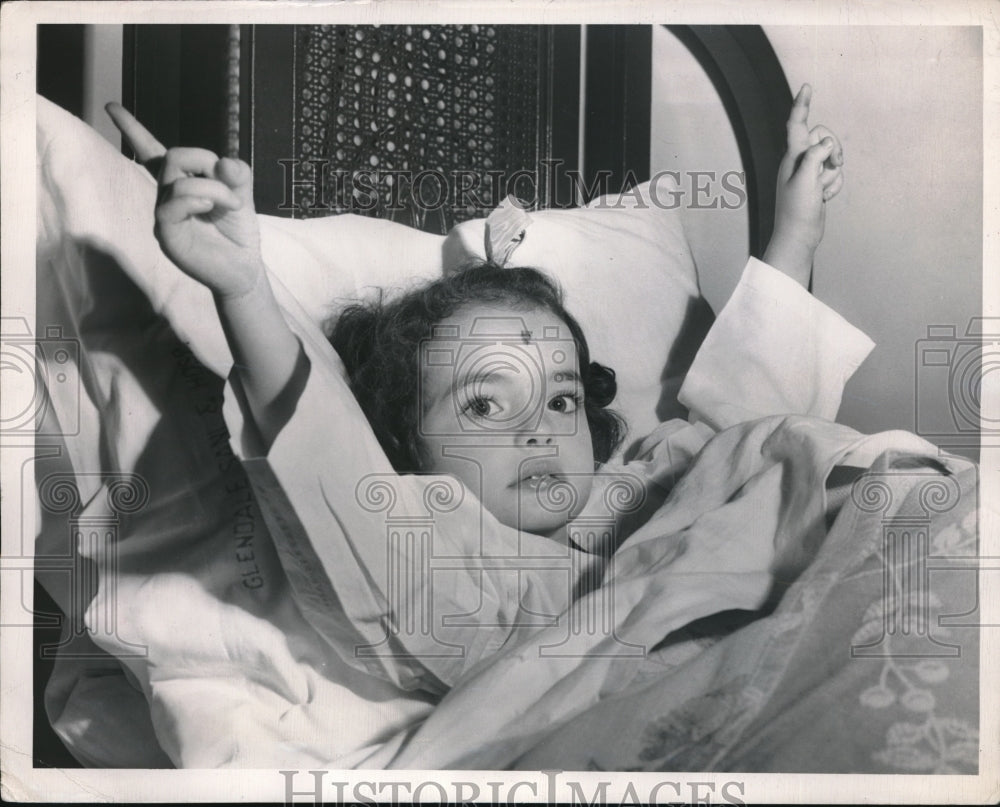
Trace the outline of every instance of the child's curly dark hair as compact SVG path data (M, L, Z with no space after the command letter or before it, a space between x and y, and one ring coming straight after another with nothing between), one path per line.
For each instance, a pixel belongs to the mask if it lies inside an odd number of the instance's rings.
M419 435L419 345L431 335L432 327L465 306L476 304L501 304L524 310L547 309L567 324L576 345L584 393L584 408L590 429L595 460L605 463L625 436L626 422L608 407L617 393L615 371L590 360L589 347L580 325L564 308L562 294L556 283L534 268L503 268L489 262L471 266L388 302L381 293L373 302L351 305L330 322L329 339L346 366L351 388L396 472L405 473L425 470Z

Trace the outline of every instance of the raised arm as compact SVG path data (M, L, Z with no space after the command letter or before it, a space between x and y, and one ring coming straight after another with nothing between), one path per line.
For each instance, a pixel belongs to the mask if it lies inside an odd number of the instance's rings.
M159 175L154 233L164 253L184 272L210 288L241 381L262 438L268 446L289 417L308 372L308 364L297 338L292 334L273 295L260 252L259 231L253 201L252 171L245 162L219 157L207 150L190 148L166 149L120 105L110 103L106 109L140 161Z
M775 230L763 260L777 271L752 260L735 291L704 340L679 392L679 400L690 409L692 416L719 431L748 420L776 414L800 414L835 419L846 382L873 347L872 340L806 292L815 251L824 234L826 204L843 187L843 154L836 136L823 126L808 127L811 88L805 84L797 95L788 122L788 149L779 169Z
M787 125L787 148L778 173L774 231L763 260L807 288L815 251L822 239L825 225L825 203L834 197L843 185L843 153L839 139L822 124L809 129L808 118L812 92L810 85L804 84L796 96Z

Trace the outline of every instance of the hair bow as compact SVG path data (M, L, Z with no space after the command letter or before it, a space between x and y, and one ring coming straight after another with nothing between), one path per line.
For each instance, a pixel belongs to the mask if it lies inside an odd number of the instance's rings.
M485 225L485 251L487 260L502 267L506 265L511 255L524 239L527 227L531 224L531 217L526 213L519 200L512 194L507 196L493 212L487 217Z

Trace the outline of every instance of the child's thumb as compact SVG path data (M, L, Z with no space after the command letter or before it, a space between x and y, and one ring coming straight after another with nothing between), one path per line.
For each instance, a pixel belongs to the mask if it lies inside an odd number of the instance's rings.
M240 160L229 158L222 158L217 163L215 168L216 178L225 184L243 198L252 200L253 189L252 170L246 163Z
M831 156L835 148L836 144L832 137L825 137L824 139L808 148L803 156L800 167L805 170L810 174L818 175L822 169L824 161Z

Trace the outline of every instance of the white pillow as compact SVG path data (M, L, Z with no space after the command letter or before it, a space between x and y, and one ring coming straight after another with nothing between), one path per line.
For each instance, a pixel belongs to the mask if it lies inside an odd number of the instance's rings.
M514 250L504 265L536 267L556 279L563 289L567 309L578 319L587 337L593 359L616 370L619 390L614 406L628 421L631 441L648 434L660 421L686 414L675 398L694 354L712 322L712 312L700 296L697 273L678 209L665 209L656 199L673 198L673 188L657 187L652 194L646 182L622 196L601 196L582 209L533 211L522 241ZM444 245L445 271L454 270L468 261L486 258L486 221L474 220L455 226Z

